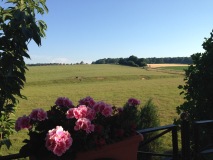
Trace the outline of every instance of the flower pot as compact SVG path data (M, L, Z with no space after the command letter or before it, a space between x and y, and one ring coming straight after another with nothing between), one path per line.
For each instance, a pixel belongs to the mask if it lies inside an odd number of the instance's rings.
M140 142L143 141L143 137L140 133L139 135L135 135L131 137L129 137L123 140L112 144L106 145L100 148L87 151L83 152L78 152L76 156L75 160L137 160L137 155L138 147ZM30 156L30 160L35 160L37 159L33 156ZM53 159L55 158L46 157L41 158L44 159Z
M143 140L143 136L141 135L136 135L131 137L130 137L119 142L108 145L106 145L98 149L88 151L84 152L79 152L77 155L76 160L96 160L100 159L119 160L137 160L137 155L138 147L139 143Z

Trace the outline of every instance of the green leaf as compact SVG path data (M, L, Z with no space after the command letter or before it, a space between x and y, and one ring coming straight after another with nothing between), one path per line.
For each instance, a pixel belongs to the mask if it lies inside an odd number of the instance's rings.
M42 3L42 6L46 12L47 14L49 11L46 5L44 4L46 3Z
M14 112L15 110L15 105L13 104L9 104L5 106L6 112Z
M10 3L14 3L18 0L6 0Z
M33 39L38 46L42 45L41 44L41 40L40 36L36 33L33 34Z
M184 86L180 85L179 84L178 89L183 89L183 87Z
M4 13L3 16L3 21L6 21L8 19L6 18L12 17L12 14L10 13Z
M3 139L1 140L0 141L0 149L3 145L7 145L6 146L8 150L10 148L12 144L10 140L8 139Z

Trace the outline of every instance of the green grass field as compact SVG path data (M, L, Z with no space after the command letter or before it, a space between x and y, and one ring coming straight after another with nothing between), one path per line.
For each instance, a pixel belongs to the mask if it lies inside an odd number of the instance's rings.
M181 84L183 84L183 75L158 72L153 70L149 71L144 69L139 68L115 65L69 65L65 66L36 66L28 67L30 71L27 71L26 77L27 81L24 89L22 92L23 95L27 96L27 100L20 99L15 119L25 114L28 115L34 108L43 108L47 110L53 105L57 97L64 96L70 98L74 104L77 104L78 100L87 96L91 96L97 101L102 100L110 104L121 106L131 97L141 100L142 106L149 98L153 99L154 104L158 106L159 116L162 125L165 125L173 123L173 119L177 117L176 108L179 105L183 103L183 97L179 95L180 91L177 87ZM12 148L8 150L4 148L1 149L3 155L13 153L17 153L22 145L22 141L27 138L27 134L24 130L19 133L15 134L11 137L13 144ZM166 146L169 147L171 146L170 140L165 140Z

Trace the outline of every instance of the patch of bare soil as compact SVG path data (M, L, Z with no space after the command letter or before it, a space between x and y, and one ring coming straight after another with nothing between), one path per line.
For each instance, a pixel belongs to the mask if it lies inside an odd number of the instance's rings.
M163 67L174 66L189 66L186 64L147 64L148 67L153 68Z

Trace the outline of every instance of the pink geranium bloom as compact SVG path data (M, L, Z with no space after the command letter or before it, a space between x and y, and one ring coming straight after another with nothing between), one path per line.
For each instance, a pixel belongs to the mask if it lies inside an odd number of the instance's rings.
M67 98L64 98L63 102L63 106L72 107L73 107L73 105L72 101Z
M102 112L106 105L107 104L102 101L99 102L95 103L93 107L94 110L98 113L98 112Z
M66 152L70 147L72 144L73 140L68 131L64 131L62 127L61 126L57 126L55 129L49 130L49 132L47 134L45 139L46 141L45 145L47 149L51 151L58 156L60 156Z
M86 118L87 118L92 121L94 119L95 119L96 114L95 110L94 110L91 108L87 107L87 113Z
M101 114L105 116L106 117L113 115L112 114L112 107L109 105L105 105L105 107L102 111Z
M80 105L85 105L89 107L92 107L95 103L94 99L89 96L88 97L81 99L79 102Z
M31 128L30 119L28 116L24 115L23 117L19 117L16 122L15 125L15 130L18 131L22 129L27 129Z
M77 108L74 108L73 113L75 118L77 119L81 118L85 118L87 115L87 107L85 105L81 105Z
M73 107L73 105L72 101L65 97L60 97L56 100L55 104L58 106L64 106L69 107Z
M52 152L58 156L60 156L65 153L67 149L66 150L66 145L64 141L59 141L52 151Z
M32 120L35 120L42 121L46 119L47 119L47 112L46 112L42 109L34 109L29 116Z
M131 106L133 106L140 105L140 101L134 98L130 98L127 103Z
M85 133L90 133L94 131L94 126L89 119L85 118L81 118L77 120L75 124L76 124L74 128L74 130L77 130L75 131L80 130L84 130L87 132Z
M67 112L66 114L66 118L69 119L74 118L74 112L73 114L74 108L70 108Z
M57 106L62 106L63 105L63 101L64 97L60 97L56 99L58 100L55 101L55 103Z
M86 105L81 105L77 108L72 109L74 110L68 110L67 115L69 116L66 118L70 118L68 117L72 118L73 116L77 119L84 118L88 118L89 120L93 120L95 118L96 114L96 112L92 109L88 107L84 106Z

